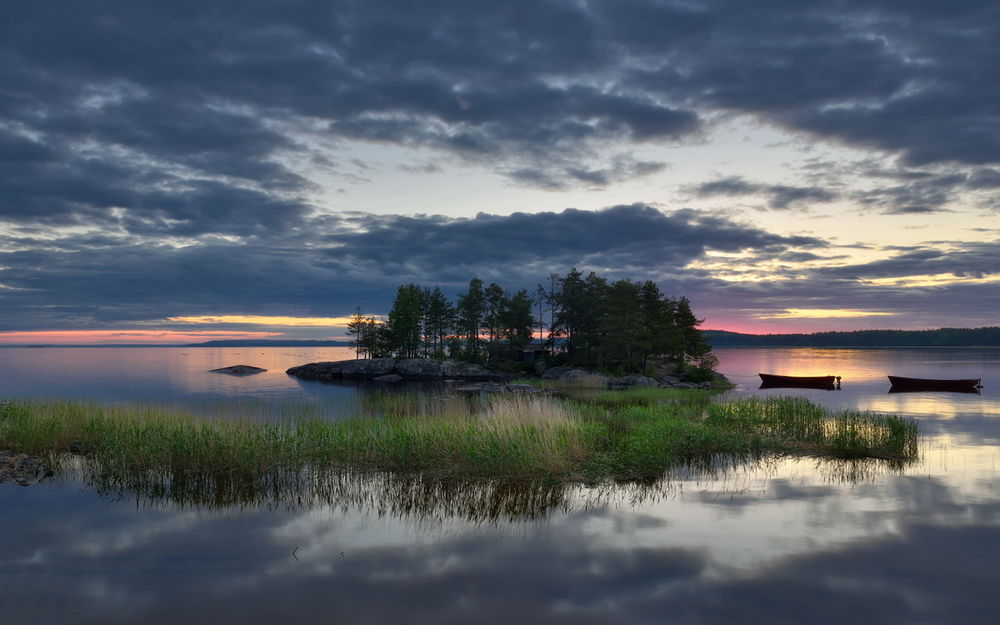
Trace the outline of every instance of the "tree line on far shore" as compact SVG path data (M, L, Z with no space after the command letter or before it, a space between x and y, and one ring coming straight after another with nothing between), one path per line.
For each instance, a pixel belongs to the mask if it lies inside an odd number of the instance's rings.
M678 365L710 370L714 364L710 345L697 326L702 322L695 316L686 297L667 297L653 281L636 282L626 279L611 281L592 272L586 275L574 268L565 275L550 274L547 286L540 284L533 293L524 288L512 293L494 282L487 285L475 277L452 303L439 288L408 284L400 286L386 320L356 310L346 330L358 357L446 357L492 365L504 361L520 361L523 350L545 350L547 363L594 367L621 372L643 371L654 357Z
M1000 327L983 327L979 328L942 328L926 330L867 330L788 334L775 334L755 335L713 330L703 331L714 347L927 347L981 347L1000 346Z

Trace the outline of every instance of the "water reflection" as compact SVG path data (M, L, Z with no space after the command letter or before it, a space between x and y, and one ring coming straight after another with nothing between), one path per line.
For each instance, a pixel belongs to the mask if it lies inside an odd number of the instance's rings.
M854 486L904 473L909 463L871 458L852 460L805 458L770 458L750 462L722 456L707 462L675 468L656 480L584 485L576 483L541 483L532 481L443 478L414 473L331 470L276 470L265 474L246 474L235 472L125 471L77 456L66 455L56 475L69 484L77 482L112 502L128 501L139 507L202 510L305 510L328 507L417 521L456 519L468 523L524 523L575 510L624 505L645 506L675 497L684 486L709 484L716 495L732 497L754 488L750 482L769 483L795 463L819 483Z
M816 478L814 461L781 458L737 473L679 476L657 490L630 484L600 506L582 506L586 487L560 500L558 513L520 520L521 533L502 522L470 525L445 513L414 524L407 506L426 509L425 501L453 498L447 487L437 494L413 482L400 487L399 518L372 492L369 504L317 505L299 509L194 511L173 506L137 507L132 500L109 504L87 491L56 483L36 489L0 490L0 510L33 521L0 534L0 599L11 622L64 623L68 604L78 622L126 623L293 621L336 618L350 622L474 622L661 623L665 613L684 622L780 622L981 623L995 606L991 571L1000 551L1000 509L996 479L961 482L918 475L883 474L870 482L848 484Z
M175 401L186 398L257 396L285 396L299 393L304 387L297 380L286 375L285 369L309 362L354 358L353 350L339 347L317 348L213 348L187 347L115 348L84 347L33 349L0 347L0 397L62 397L112 400ZM220 375L209 370L239 364L263 367L266 372L246 377ZM350 388L315 384L307 386L313 395L351 394Z
M996 619L995 567L1000 558L1000 350L720 350L723 372L745 385L734 394L799 394L833 409L875 410L916 416L923 436L920 463L906 467L782 458L715 472L691 468L654 483L591 487L579 485L524 490L515 485L450 483L387 475L300 476L303 489L286 498L279 490L235 485L227 491L190 481L177 490L85 471L29 487L0 485L0 607L5 620L34 624L63 623L295 622L317 620L371 623L734 623L991 623ZM983 377L984 395L888 394L888 370L926 377ZM844 375L843 391L757 390L757 372L768 371ZM800 368L802 358L826 360L814 369Z

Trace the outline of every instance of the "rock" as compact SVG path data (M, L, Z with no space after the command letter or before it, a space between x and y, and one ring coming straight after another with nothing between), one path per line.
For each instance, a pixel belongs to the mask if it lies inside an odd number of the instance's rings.
M332 380L341 379L343 370L348 365L357 361L353 360L347 360L343 361L326 361L306 364L290 368L286 372L287 374L304 379L311 380Z
M622 388L633 387L661 387L660 383L656 380L647 376L640 374L629 374L610 380L609 386Z
M326 362L310 363L286 369L286 374L304 379L311 380L370 379L393 374L406 378L438 380L444 378L476 380L507 380L510 376L488 370L480 365L453 361L438 362L432 359L418 358L397 360L390 358L376 358Z
M503 384L495 382L478 382L480 383L467 384L453 388L455 392L464 393L522 393L531 394L544 392L542 390L530 385L522 384Z
M361 359L350 361L342 368L341 373L342 377L347 378L372 378L392 373L395 371L395 360L392 358L375 358L371 359Z
M50 474L44 467L42 459L24 454L18 454L8 451L0 451L0 484L11 480L22 486L29 486L39 481Z
M558 366L546 369L542 375L541 373L543 379L556 380L560 379L562 375L572 370L572 367L564 366Z
M678 377L670 375L663 375L658 378L660 383L665 386L677 386L682 381Z
M403 377L397 374L387 374L385 375L378 376L372 379L373 382L382 383L395 383L403 380Z
M481 382L477 383L459 386L454 388L454 392L465 393L479 393L488 392L492 393L504 391L504 385L494 382Z
M235 365L232 366L210 370L210 372L223 373L236 376L243 376L266 372L266 369L248 365Z
M533 366L534 371L536 375L541 376L545 373L548 368L545 362L540 360L535 362Z
M718 372L713 372L712 377L713 378L709 386L720 388L729 388L733 386L732 382L724 375Z
M586 383L587 386L598 387L604 387L608 386L609 378L598 373L577 368L574 368L562 374L559 378L559 382L570 384L577 384Z
M507 384L505 387L505 392L535 394L544 392L542 389L528 384Z
M408 377L429 378L437 378L441 377L441 364L435 360L428 358L411 358L399 360L396 364L396 371L399 375Z
M441 375L446 378L472 379L491 380L502 380L510 377L489 370L477 364L446 360L441 365Z

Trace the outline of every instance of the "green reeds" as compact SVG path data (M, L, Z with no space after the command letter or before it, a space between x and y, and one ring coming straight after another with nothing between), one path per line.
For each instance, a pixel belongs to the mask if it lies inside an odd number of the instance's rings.
M45 457L52 468L82 455L89 480L96 484L134 484L134 490L150 493L201 493L206 500L229 501L311 485L330 472L387 472L439 479L477 479L547 483L654 480L677 466L706 467L790 454L849 459L863 458L905 463L917 458L917 428L913 422L892 416L852 412L833 414L805 400L793 398L752 398L713 403L711 392L639 389L601 393L588 399L564 400L545 395L498 395L483 399L421 397L414 394L378 395L367 401L373 415L340 420L296 419L268 422L234 419L203 419L152 407L114 406L72 401L23 401L0 403L0 448Z

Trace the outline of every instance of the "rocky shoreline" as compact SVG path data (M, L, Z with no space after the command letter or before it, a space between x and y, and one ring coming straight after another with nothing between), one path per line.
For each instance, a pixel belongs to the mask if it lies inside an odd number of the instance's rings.
M354 380L389 384L410 380L442 381L454 380L480 384L483 391L523 385L502 384L515 376L489 370L481 365L450 360L441 361L425 358L394 359L390 358L374 358L310 363L290 368L285 372L289 375L307 380L328 381ZM585 383L589 386L615 388L644 387L706 389L714 387L712 382L686 382L673 375L663 374L656 377L634 374L615 377L605 376L597 372L580 368L559 366L544 370L540 378L570 385ZM724 384L726 379L720 375L715 384Z
M0 484L11 481L23 486L29 486L49 475L48 471L44 466L42 459L24 454L16 454L10 451L0 450Z
M491 371L480 365L448 360L441 362L427 358L394 359L390 358L364 359L311 363L290 368L285 372L289 375L309 380L333 381L340 380L366 380L389 383L405 380L439 380L502 381L509 380L512 376Z

